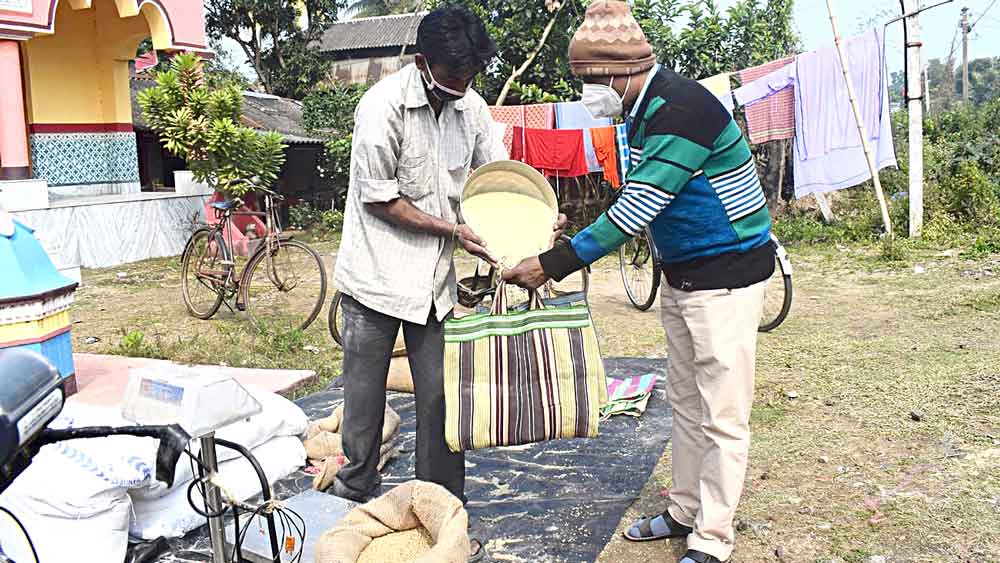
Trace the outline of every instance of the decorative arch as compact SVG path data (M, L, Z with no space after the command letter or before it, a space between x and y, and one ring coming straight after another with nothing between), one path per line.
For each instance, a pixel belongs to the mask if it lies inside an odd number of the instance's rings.
M113 3L118 17L124 19L143 16L148 26L156 49L188 50L198 52L208 51L204 28L204 12L202 0L110 0L109 4ZM55 34L56 17L60 7L60 0L34 0L34 13L22 16L0 16L0 28L12 33L22 33L28 36ZM97 4L94 0L62 0L65 7L78 11L95 9Z
M137 13L142 15L145 19L148 25L153 44L153 48L157 50L164 50L173 47L173 29L169 18L165 10L162 5L154 0L143 0L139 6Z

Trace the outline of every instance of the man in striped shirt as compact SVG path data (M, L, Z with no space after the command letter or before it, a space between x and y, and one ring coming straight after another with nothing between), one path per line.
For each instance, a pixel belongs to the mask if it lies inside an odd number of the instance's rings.
M731 557L734 539L733 518L743 488L749 444L749 419L754 389L756 337L766 281L774 271L774 252L770 240L770 219L750 148L737 124L716 97L699 84L655 63L650 45L624 2L593 2L569 49L572 70L584 80L584 102L596 117L627 116L632 163L623 192L609 210L565 245L561 245L506 272L503 278L531 289L551 278L558 280L608 254L648 227L660 254L666 283L661 292L661 313L669 348L668 396L674 410L671 504L662 514L640 519L625 531L626 539L639 541L686 536L688 550L680 563L718 563Z

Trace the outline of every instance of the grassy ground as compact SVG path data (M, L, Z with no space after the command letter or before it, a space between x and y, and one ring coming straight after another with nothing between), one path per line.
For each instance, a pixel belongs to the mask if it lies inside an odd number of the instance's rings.
M1000 336L1000 261L996 256L969 260L939 250L908 250L899 261L885 261L874 248L805 247L790 249L795 266L795 301L790 318L774 333L761 336L750 467L739 512L736 562L868 562L878 555L890 562L960 561L1000 563ZM262 334L224 308L211 322L188 318L180 297L178 261L168 258L100 271L86 271L75 309L74 339L77 351L155 356L196 363L316 369L325 383L339 372L340 354L326 332L325 313L308 331ZM591 300L605 355L663 356L665 347L656 307L644 314L629 308L613 261L605 260L593 271ZM683 549L679 543L628 544L615 537L599 560L608 563L676 561ZM635 515L662 510L670 478L668 451L623 524ZM336 248L334 241L314 245L327 255ZM101 342L86 344L91 335Z

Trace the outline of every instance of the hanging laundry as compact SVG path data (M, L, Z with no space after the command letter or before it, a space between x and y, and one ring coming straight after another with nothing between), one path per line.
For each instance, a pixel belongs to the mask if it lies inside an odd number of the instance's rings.
M510 149L504 142L504 141L512 127L503 123L492 121L492 138L495 153L504 155L505 158L510 158Z
M795 62L759 79L767 85L759 89L762 96L790 85L794 86L795 98L795 192L797 198L815 192L827 192L854 186L872 178L861 144L836 48L828 47L797 56ZM888 82L885 71L882 33L878 28L867 33L847 40L844 46L850 69L849 75L855 90L865 136L874 152L877 170L896 165L891 129L891 114L888 98Z
M731 115L734 109L734 105L730 83L731 73L722 73L699 81L699 83L715 95Z
M587 158L589 172L601 172L602 168L596 154L589 131L597 127L608 127L612 125L612 120L607 118L600 119L594 118L581 102L568 102L564 103L557 103L554 108L556 129L564 130L575 129L583 130L585 154Z
M510 126L504 138L504 143L510 153L513 137L513 127L524 127L536 129L554 129L554 117L553 104L535 104L522 106L491 106L490 110L493 120Z
M615 134L618 151L618 159L621 170L621 174L620 178L622 183L626 182L627 175L631 165L631 149L628 140L628 128L626 124L619 124L615 126Z
M794 61L794 57L788 57L741 71L737 74L743 86L733 92L738 105L746 106L745 111L750 140L754 145L770 141L793 138L795 130L794 97L794 87L788 85L776 91L771 90L761 79L771 73L786 66ZM767 88L768 96L762 96L761 88Z
M549 130L514 127L511 156L512 160L520 160L539 170L548 176L573 177L589 174L585 155L582 130Z
M596 157L603 168L604 177L615 190L621 187L621 178L619 174L618 153L616 142L616 127L590 128L590 134Z
M582 102L555 103L555 123L557 129L587 129L612 126L612 120L609 118L594 118L586 107Z

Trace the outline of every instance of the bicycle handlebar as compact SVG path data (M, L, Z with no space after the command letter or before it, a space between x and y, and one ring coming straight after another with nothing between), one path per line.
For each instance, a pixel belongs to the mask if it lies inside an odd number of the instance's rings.
M235 185L249 185L252 191L258 191L280 201L285 199L284 196L266 187L260 185L248 179L243 178L239 178L230 182L227 187Z

